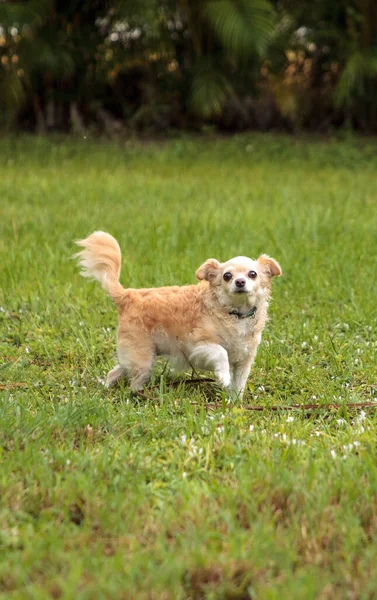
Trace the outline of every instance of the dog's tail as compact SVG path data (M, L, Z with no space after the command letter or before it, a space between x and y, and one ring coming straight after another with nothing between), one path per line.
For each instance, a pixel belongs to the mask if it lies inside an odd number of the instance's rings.
M79 264L82 268L81 273L82 276L95 279L100 282L105 291L107 292L115 303L118 303L124 293L124 288L119 282L120 271L121 267L121 251L118 243L112 235L101 231L96 231L85 239L75 242L84 249L74 256L79 259Z

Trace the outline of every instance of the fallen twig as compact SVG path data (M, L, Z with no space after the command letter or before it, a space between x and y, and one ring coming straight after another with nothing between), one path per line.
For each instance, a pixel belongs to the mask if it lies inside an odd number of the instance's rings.
M9 382L6 384L0 384L0 389L5 389L17 387L28 387L28 384L24 382Z
M215 380L211 378L203 378L197 377L199 378L194 378L182 380L177 380L173 381L168 384L171 387L177 387L180 385L192 384L203 383L215 383Z
M259 406L245 405L241 405L240 408L251 411L269 411L302 410L324 410L345 408L350 409L377 408L377 402L363 402L361 403L349 403L343 404L339 403L319 404L306 404L284 405ZM208 409L222 408L222 403L210 403L190 402L190 405L202 407Z
M239 407L245 410L261 412L264 411L285 411L300 410L304 411L319 410L325 410L346 408L350 410L377 408L377 402L362 402L360 403L353 403L305 404L259 406L245 404ZM210 378L199 378L195 378L169 382L168 387L176 387L180 385L208 383L215 383L215 380ZM206 410L211 409L222 408L223 404L221 402L215 403L211 402L205 403L190 401L190 405L205 408ZM142 398L152 402L158 400L142 392L136 393ZM149 391L158 390L160 386L153 386Z

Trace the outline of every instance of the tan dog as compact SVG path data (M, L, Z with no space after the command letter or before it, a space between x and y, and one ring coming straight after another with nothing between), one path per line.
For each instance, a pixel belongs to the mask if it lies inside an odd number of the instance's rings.
M220 385L230 391L235 390L241 397L266 323L272 276L281 276L282 272L278 262L264 254L256 261L243 257L236 257L222 264L215 259L209 259L195 272L200 284L146 289L125 289L119 282L121 263L121 251L117 242L110 234L98 231L78 243L84 249L77 254L83 277L91 277L99 281L118 307L119 318L118 339L118 365L108 373L106 384L110 385L124 376L129 376L131 390L140 390L148 380L156 357L160 355L166 356L179 368L189 368L209 370L214 373Z

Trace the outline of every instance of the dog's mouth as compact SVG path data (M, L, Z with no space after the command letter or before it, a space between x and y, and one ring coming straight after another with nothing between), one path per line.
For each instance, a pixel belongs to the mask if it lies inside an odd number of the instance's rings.
M249 292L245 289L241 288L239 289L235 289L233 292L233 293L238 294L246 294Z

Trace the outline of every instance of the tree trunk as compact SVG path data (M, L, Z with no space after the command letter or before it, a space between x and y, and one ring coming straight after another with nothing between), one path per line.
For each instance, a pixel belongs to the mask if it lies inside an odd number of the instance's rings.
M42 135L46 133L46 124L44 114L41 105L40 97L37 95L35 95L33 100L34 112L35 113L36 129L37 133Z
M72 132L81 135L85 135L86 131L81 115L78 109L77 102L73 101L70 104L70 121Z

